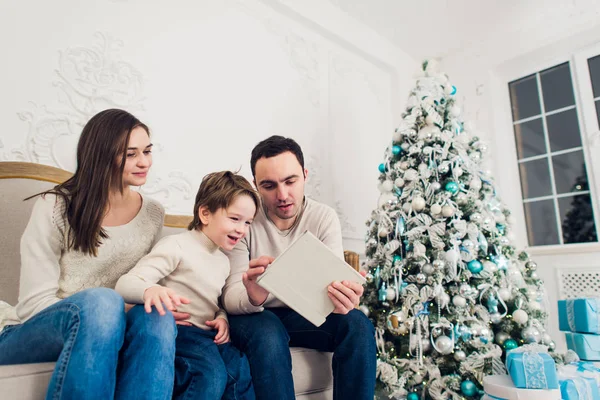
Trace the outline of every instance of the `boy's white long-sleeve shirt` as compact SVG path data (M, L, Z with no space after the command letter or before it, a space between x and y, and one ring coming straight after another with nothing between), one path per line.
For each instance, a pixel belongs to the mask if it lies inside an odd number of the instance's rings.
M167 287L175 291L179 295L187 298L192 302L178 307L177 311L188 313L192 316L187 320L195 326L205 330L212 330L205 323L218 317L227 319L226 314L220 307L220 297L227 278L230 272L229 260L209 238L202 231L193 230L174 235L166 236L159 241L149 254L142 258L130 272L122 276L117 283L116 289L123 297L126 303L144 304L143 298L145 290L157 284Z

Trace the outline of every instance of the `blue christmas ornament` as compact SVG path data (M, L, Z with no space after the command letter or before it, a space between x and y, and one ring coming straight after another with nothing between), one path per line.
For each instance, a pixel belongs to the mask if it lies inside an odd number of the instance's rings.
M483 266L481 262L477 260L473 260L469 262L468 262L467 266L470 272L474 273L472 274L477 274L481 272L483 270Z
M494 255L490 256L491 261L495 263L497 266L499 270L506 270L508 266L508 261L506 257L504 255L500 254L501 255Z
M393 262L394 264L401 261L402 260L402 256L398 254L395 254L393 257Z
M419 400L419 395L417 393L413 392L412 392L407 395L407 400Z
M375 285L378 288L381 282L380 274L380 270L379 266L378 266L375 271L374 277Z
M403 241L403 242L405 246L405 250L408 251L412 251L413 248L412 243L411 245L407 239Z
M386 282L383 282L378 292L378 300L382 302L387 300Z
M495 296L489 296L487 304L489 313L497 313L498 311L498 305L499 303Z
M501 224L496 224L496 227L498 231L501 235L504 235L505 233L505 226Z
M393 155L399 155L401 153L402 149L400 146L396 145L395 145L393 146L392 147L392 151Z
M401 285L402 287L403 288L404 288L408 286L408 283L403 281Z
M381 163L378 168L381 173L385 173L386 171L386 167L384 163Z
M451 194L455 194L459 191L459 187L457 183L452 181L448 182L447 182L445 186L445 190L451 193Z
M474 395L478 392L476 385L471 381L470 380L466 380L461 383L461 391L465 396L470 397Z
M395 191L396 194L399 198L402 194L402 189L400 188L396 188Z
M453 84L452 87L450 94L453 95L455 95L457 91L457 89Z

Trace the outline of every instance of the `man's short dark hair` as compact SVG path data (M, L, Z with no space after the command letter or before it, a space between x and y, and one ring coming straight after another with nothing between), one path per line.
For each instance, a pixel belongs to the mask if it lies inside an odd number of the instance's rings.
M294 154L302 168L304 171L304 157L301 148L297 142L292 139L277 135L273 135L257 144L252 151L251 156L251 169L253 177L255 177L255 169L257 161L261 158L271 158L288 151Z

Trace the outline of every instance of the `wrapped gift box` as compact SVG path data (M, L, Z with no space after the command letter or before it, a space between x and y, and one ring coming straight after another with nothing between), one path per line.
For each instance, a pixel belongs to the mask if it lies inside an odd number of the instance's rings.
M575 351L581 360L600 361L600 335L566 332L565 335L568 349Z
M580 333L591 333L600 334L600 298L580 298L576 299L562 300L558 301L559 323L559 329L562 331L568 331Z
M510 351L506 357L506 366L515 387L526 389L557 389L559 388L555 362L549 354L541 351L537 351L532 348L528 350L524 347Z
M496 400L561 400L561 393L559 389L524 389L516 388L509 375L490 375L483 378L483 386L485 393L484 399L486 398Z
M573 377L568 379L560 381L560 389L563 400L600 400L600 392L595 380L591 378L581 377Z
M600 388L600 367L591 362L581 361L573 363L559 366L557 370L559 381L571 377L578 376L583 377L590 378L595 380L598 387Z

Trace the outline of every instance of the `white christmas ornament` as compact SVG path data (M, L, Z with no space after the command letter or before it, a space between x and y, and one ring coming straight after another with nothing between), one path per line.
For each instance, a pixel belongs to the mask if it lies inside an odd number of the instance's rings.
M404 175L404 179L408 181L413 181L417 179L418 177L418 173L416 170L412 169L409 169L405 171Z
M432 214L435 215L441 214L442 208L439 204L433 204L430 209Z
M381 185L381 192L390 192L393 190L394 186L393 182L390 180L385 180Z
M457 307L461 308L466 306L467 303L465 298L459 295L455 295L452 300L453 304Z
M404 179L400 178L396 178L394 182L394 185L399 188L401 188L403 187L405 183Z
M500 288L498 291L498 295L504 302L509 301L511 298L511 291L507 288Z
M435 341L435 347L438 352L444 355L450 354L452 352L453 348L453 343L452 339L447 336L439 336Z
M360 305L359 308L360 311L368 317L370 313L369 308L365 305Z
M402 134L399 130L395 130L392 134L392 139L394 142L398 142L402 140Z
M520 309L513 311L512 317L513 315L513 320L517 323L523 325L528 321L528 316L526 312Z
M442 208L442 215L445 217L450 217L454 214L454 210L451 206L445 205Z
M380 208L387 204L392 203L397 201L397 199L396 195L390 192L386 192L381 194L378 201L378 207Z
M414 197L411 203L413 210L418 211L422 211L425 207L426 203L424 199L421 197Z
M459 177L464 173L464 172L462 168L458 167L457 167L455 169L454 167L454 172L458 178Z
M394 299L396 296L395 290L392 288L387 288L386 291L386 299L389 301L394 300Z

